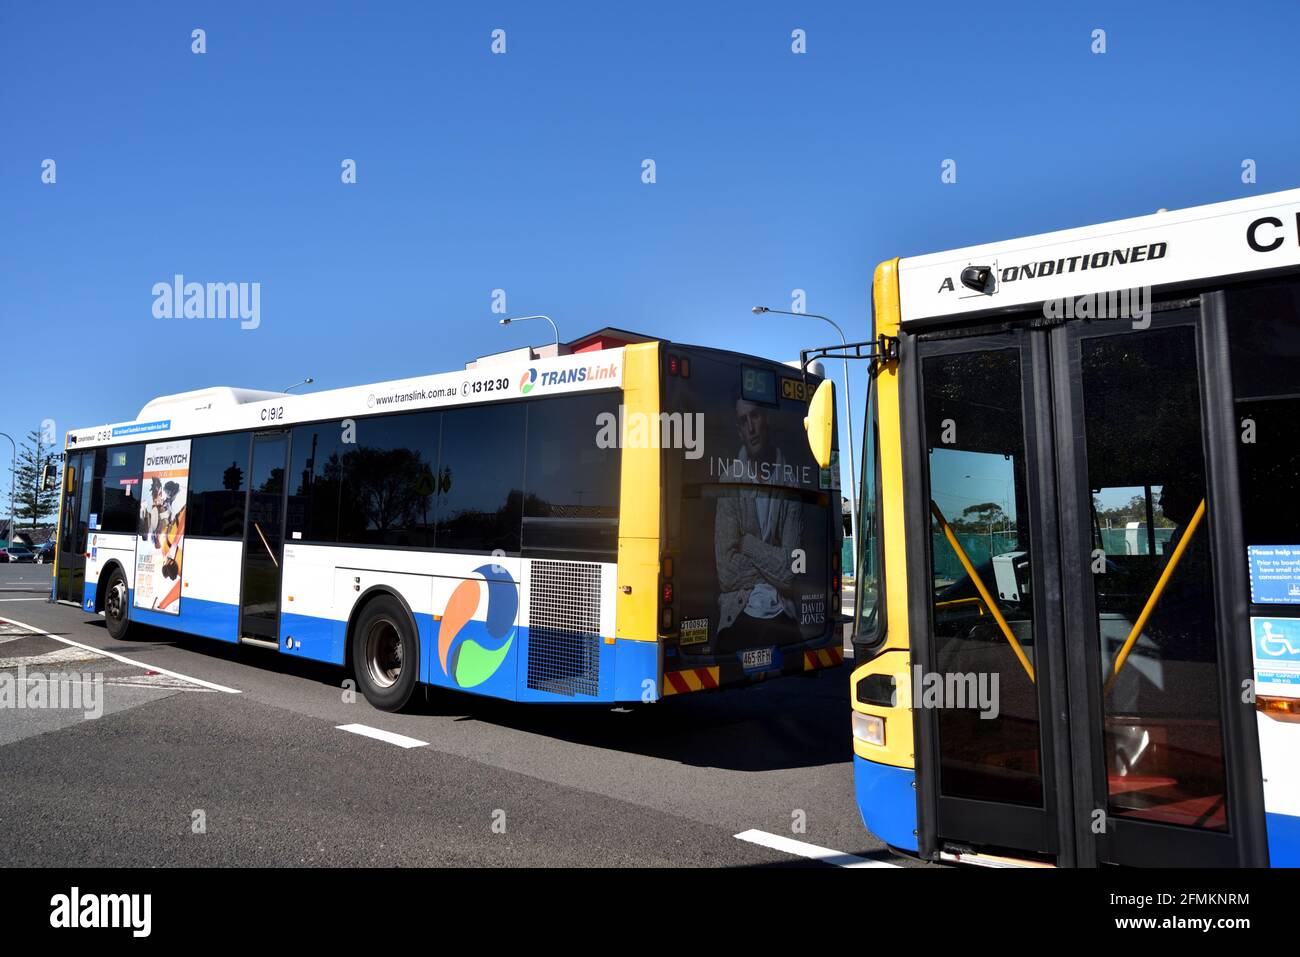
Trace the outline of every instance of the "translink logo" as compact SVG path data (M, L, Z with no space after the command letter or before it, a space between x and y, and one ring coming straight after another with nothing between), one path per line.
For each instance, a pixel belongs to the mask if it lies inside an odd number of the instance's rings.
M606 380L615 378L618 373L618 364L611 363L607 365L593 365L560 370L544 371L540 376L535 368L529 368L521 377L519 389L522 394L528 394L536 386L554 386Z

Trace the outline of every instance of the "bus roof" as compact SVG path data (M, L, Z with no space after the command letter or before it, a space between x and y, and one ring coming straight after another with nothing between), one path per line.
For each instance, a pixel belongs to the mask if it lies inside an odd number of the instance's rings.
M134 420L68 431L65 447L112 445L147 439L156 440L369 415L387 411L400 412L621 387L624 351L623 347L527 361L493 363L475 368L321 391L302 395L225 387L205 388L156 398L147 403Z
M1240 199L901 259L898 270L901 319L905 322L1011 309L1046 301L1128 289L1166 286L1300 265L1300 188ZM969 267L987 267L989 276L983 288L962 283L962 272Z
M621 388L625 345L532 359L522 348L518 358L500 355L484 357L467 369L301 394L216 386L156 397L145 404L135 419L68 431L64 448L121 444L253 429L266 429L301 423L517 399L531 399L574 392ZM715 348L673 343L678 348L713 352L740 360L780 366L792 364ZM638 336L640 341L665 342L605 328L575 342L588 343L612 333ZM825 371L815 362L808 373L819 378Z

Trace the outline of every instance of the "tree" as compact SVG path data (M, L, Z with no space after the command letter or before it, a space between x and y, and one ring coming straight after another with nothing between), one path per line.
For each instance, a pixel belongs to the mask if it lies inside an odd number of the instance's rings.
M51 518L58 506L59 491L58 486L48 491L42 489L42 477L47 464L56 464L54 445L44 442L42 434L39 430L32 430L27 436L24 444L19 449L14 483L13 504L16 526L26 519L29 527L34 527L44 519Z
M963 510L960 517L950 522L951 527L958 531L987 533L993 530L1005 529L1009 523L1009 519L999 504L992 502L987 502L969 506Z

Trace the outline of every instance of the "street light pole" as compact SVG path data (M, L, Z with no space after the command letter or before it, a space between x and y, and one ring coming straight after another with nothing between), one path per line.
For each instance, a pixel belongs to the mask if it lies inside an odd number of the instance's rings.
M14 501L16 494L16 443L14 439L6 433L0 432L0 436L2 436L10 441L13 448L13 452L11 468L11 477L10 504L8 542L11 543L14 541L15 529L14 524L15 520L14 513Z
M551 325L554 335L554 341L557 356L558 356L560 342L558 333L558 329L555 323L549 316L543 315L535 315L515 318L503 318L498 321L501 326L507 326L515 322L540 319L544 319Z
M283 392L287 393L291 390L298 387L314 383L314 377L307 377L307 378L284 389Z
M858 515L854 482L857 475L854 447L854 434L851 411L852 406L851 399L848 357L843 358L845 386L845 403L849 458L849 469L848 494L850 505L850 517L851 535L854 541L855 554L858 546ZM762 306L756 306L751 309L756 314L771 313L820 319L831 325L839 336L843 345L847 348L847 341L840 327L828 317L823 315L774 309Z

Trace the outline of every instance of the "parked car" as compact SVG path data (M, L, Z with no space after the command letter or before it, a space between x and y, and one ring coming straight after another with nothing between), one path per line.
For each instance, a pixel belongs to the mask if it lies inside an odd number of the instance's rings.
M12 542L0 550L0 554L4 556L0 561L7 562L34 562L35 558L34 551L28 546L21 543Z
M41 564L53 562L56 543L54 539L50 539L34 548L35 563Z

